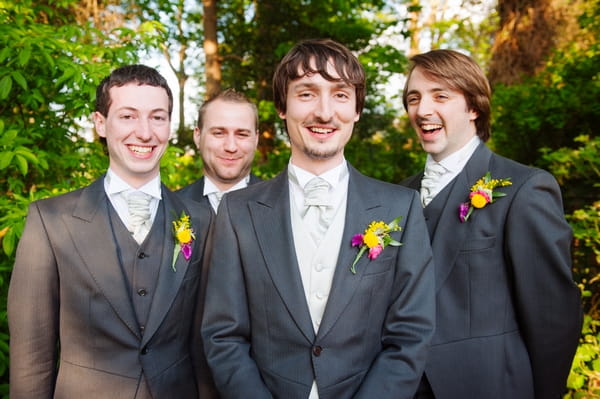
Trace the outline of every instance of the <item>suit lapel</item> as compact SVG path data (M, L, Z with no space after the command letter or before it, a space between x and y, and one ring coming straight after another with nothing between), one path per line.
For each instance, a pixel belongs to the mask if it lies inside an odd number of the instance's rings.
M130 296L130 291L121 268L113 232L111 227L108 208L110 204L104 190L104 176L84 189L73 213L65 222L69 227L74 244L91 276L117 315L134 334L139 337L139 329Z
M356 234L363 233L371 222L378 221L390 222L389 207L382 205L374 191L369 186L369 181L349 164L349 180L345 223L340 250L329 297L318 333L318 337L323 337L329 332L348 305L358 287L368 265L369 259L365 253L356 265L356 274L351 273L350 268L358 252L357 248L351 246L351 238Z
M287 172L287 168L273 179L273 184L269 185L261 199L250 202L250 212L253 225L257 233L258 244L264 257L269 274L287 308L290 315L309 342L313 342L315 336L307 303L305 297L293 242L290 213L290 204Z
M471 186L488 171L490 162L491 152L484 144L480 144L466 165L462 172L458 174L449 194L446 203L441 214L431 243L434 255L436 268L436 290L440 289L455 263L459 251L466 237L472 219L462 224L458 217L460 203L467 201Z
M202 256L203 246L198 244L205 241L208 228L208 222L200 226L193 224L196 219L192 218L192 224L196 237L192 251L193 256L187 261L178 249L174 272L172 261L176 243L174 235L172 222L180 217L183 211L187 215L191 214L182 201L162 184L162 202L165 212L165 222L163 226L165 240L163 250L156 291L154 295L143 339L142 345L147 343L159 327L171 307L185 276L191 260Z

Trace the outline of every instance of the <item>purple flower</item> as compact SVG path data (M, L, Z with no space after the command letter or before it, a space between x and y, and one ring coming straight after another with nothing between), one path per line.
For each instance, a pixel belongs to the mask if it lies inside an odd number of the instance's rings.
M383 250L383 248L381 245L377 245L369 249L368 258L372 260L376 259Z
M181 251L183 255L186 260L189 260L192 254L192 248L190 244L188 243L181 245Z
M353 246L361 246L363 243L363 235L361 234L357 234L352 237L351 244Z
M467 219L468 214L469 212L470 204L466 202L465 203L461 203L459 207L459 218L462 223L464 223Z

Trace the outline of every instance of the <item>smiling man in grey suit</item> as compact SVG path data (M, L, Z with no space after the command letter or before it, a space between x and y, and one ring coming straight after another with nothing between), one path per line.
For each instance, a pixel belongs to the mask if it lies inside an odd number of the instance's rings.
M10 354L10 397L14 399L50 398L104 398L117 399L196 398L206 370L197 367L202 353L199 331L198 288L206 236L212 215L210 210L190 201L185 203L160 183L159 162L168 144L173 99L166 80L154 69L139 64L115 69L98 87L94 120L96 131L106 141L110 161L107 173L87 187L56 197L34 202L30 206L25 229L19 244L8 296L8 312L11 337ZM179 227L175 236L174 220Z
M560 190L554 178L547 172L522 165L492 153L483 143L490 137L490 87L482 71L472 59L458 52L447 50L435 50L413 57L403 96L404 105L422 146L428 155L424 172L410 178L404 184L420 190L435 259L437 307L436 330L424 376L417 398L456 399L475 398L498 399L559 399L562 395L578 340L581 322L580 292L572 281L570 251L571 231L564 217Z
M211 256L203 331L207 356L217 387L224 398L338 399L343 398L411 398L417 387L425 362L425 350L433 331L434 310L432 257L418 195L414 191L366 177L350 166L344 158L344 148L361 113L365 95L365 72L354 55L343 46L330 40L308 40L294 46L277 67L274 77L274 99L280 116L284 119L291 146L291 158L287 169L272 180L258 183L224 197L211 238ZM382 249L376 233L383 237L383 225L399 217L402 230L387 232L387 238L402 242L402 246L387 245ZM375 232L358 237L373 222L381 222ZM368 245L370 249L365 251L350 271L360 249Z
M244 95L232 89L227 89L203 103L198 112L198 118L193 137L200 154L203 164L203 176L189 185L178 191L179 195L210 205L216 213L222 196L227 192L244 188L248 185L262 180L250 173L259 138L258 133L258 112L256 106Z

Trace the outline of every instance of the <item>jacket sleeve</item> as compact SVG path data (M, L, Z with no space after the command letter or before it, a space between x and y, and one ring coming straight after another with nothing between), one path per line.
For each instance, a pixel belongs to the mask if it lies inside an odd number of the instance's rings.
M535 393L535 398L558 398L562 396L573 357L577 347L582 318L579 290L572 280L570 247L572 239L571 229L565 220L559 186L551 175L545 171L535 170L518 190L507 217L505 229L506 241L505 255L511 267L515 285L515 293L519 322L529 354L532 367Z
M59 313L58 273L54 253L49 240L48 234L37 203L32 203L29 207L28 215L24 231L18 246L8 294L8 318L10 334L10 395L11 399L53 398L58 358Z
M216 386L222 398L239 398L244 397L260 399L272 397L263 381L255 361L250 357L250 317L244 277L240 258L238 245L227 206L220 206L215 225L207 244L210 249L209 267L202 330L206 357L213 374ZM222 205L226 205L226 197Z

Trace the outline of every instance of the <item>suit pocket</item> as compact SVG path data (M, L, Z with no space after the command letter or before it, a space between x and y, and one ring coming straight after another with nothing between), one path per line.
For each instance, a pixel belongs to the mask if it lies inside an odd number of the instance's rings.
M395 259L395 255L389 255L385 256L381 255L376 260L369 260L367 257L367 261L360 266L366 268L364 276L378 274L387 272L391 269ZM366 257L366 253L362 256ZM388 247L387 249L392 249Z
M485 237L473 239L466 239L465 243L461 249L461 252L468 252L483 251L490 248L494 247L496 240L496 236L491 236L489 237Z

